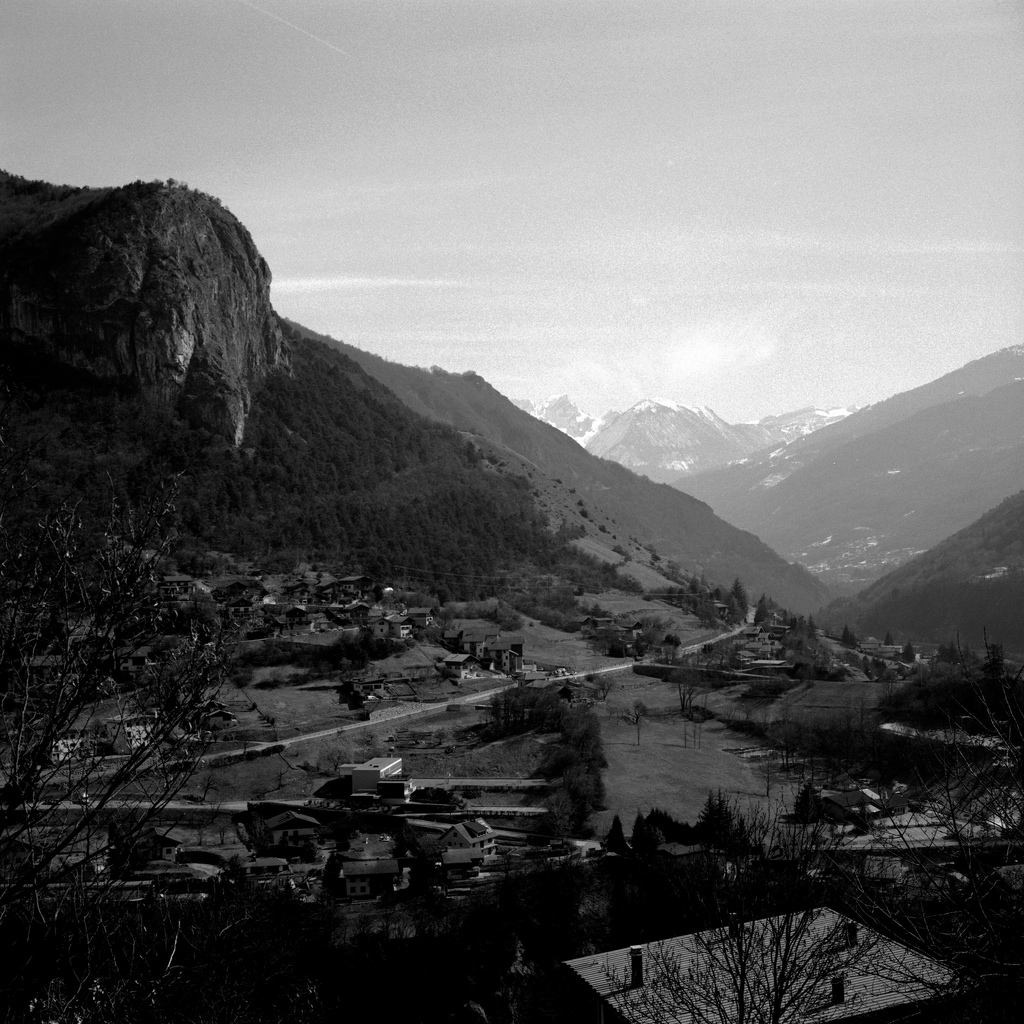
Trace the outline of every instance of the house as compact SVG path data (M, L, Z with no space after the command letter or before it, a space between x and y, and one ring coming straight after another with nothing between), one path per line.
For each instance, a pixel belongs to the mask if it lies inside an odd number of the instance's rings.
M497 837L493 829L481 818L469 821L461 822L451 827L439 837L437 844L439 849L466 849L478 851L485 856L495 853Z
M436 609L428 607L417 607L409 609L407 614L413 621L417 628L428 628L434 625Z
M164 574L157 581L157 587L160 600L165 601L182 600L191 595L195 585L195 581L191 576L179 574Z
M143 671L153 664L153 647L146 645L141 646L121 648L115 652L115 662L119 671L133 675Z
M26 679L30 682L45 683L62 675L67 667L67 661L60 655L48 654L25 657L22 663ZM69 681L73 678L73 673L68 673Z
M821 795L822 810L825 816L839 822L851 821L856 822L863 822L907 813L908 805L905 795L899 794L880 794L867 788L835 792L824 791Z
M290 580L281 587L281 593L289 602L304 604L314 599L317 594L317 585L315 580L307 579Z
M440 861L442 871L447 879L466 878L478 875L483 864L484 856L482 851L475 849L448 848L442 851Z
M51 747L51 760L56 763L75 758L85 758L94 756L97 751L97 736L95 731L90 729L74 729L69 729L55 740Z
M238 621L250 618L262 605L247 596L241 596L227 601L224 605L224 613L227 618L232 621Z
M342 872L345 883L346 897L368 899L391 892L395 889L401 874L398 862L392 858L384 860L353 860L344 862Z
M385 616L384 620L387 624L389 637L399 639L404 639L412 635L414 624L413 618L396 614Z
M390 632L390 626L387 618L382 615L369 615L366 624L367 628L374 639L384 639L388 637Z
M446 676L450 676L456 679L468 679L472 676L478 676L480 672L480 660L471 654L450 654L441 661L441 670Z
M380 695L384 693L386 686L386 680L382 677L375 677L359 680L354 680L351 688L362 696L366 696L371 694Z
M511 636L507 638L499 638L486 643L484 653L486 657L490 658L495 668L507 675L512 675L522 669L524 640L518 636Z
M257 857L252 860L241 865L242 872L248 878L266 878L291 873L291 867L286 859L274 857Z
M240 576L228 576L207 579L204 586L209 589L215 601L222 604L239 597L262 595L265 591L263 584L257 580Z
M159 724L159 713L154 710L104 722L104 731L107 741L112 745L114 752L120 754L131 753L140 749L152 740Z
M462 652L482 660L485 658L485 650L489 641L497 641L500 632L496 628L492 630L486 629L462 631L459 637L459 642Z
M479 660L471 655L467 654L452 654L443 659L441 663L443 672L448 676L460 679L479 675L481 667Z
M362 574L344 577L337 581L343 593L352 597L361 598L373 592L373 579Z
M733 923L723 927L580 957L564 963L580 997L580 1019L590 1016L598 1024L638 1024L655 1020L692 1024L699 1021L740 1019L737 996L741 986L747 998L766 1000L783 996L787 1005L787 1020L837 1023L870 1014L872 1020L925 1004L954 979L951 970L924 954L874 932L826 907L781 916ZM791 973L789 986L777 979L787 970Z
M157 860L172 862L176 860L178 851L185 841L183 835L175 829L161 830L151 827L146 829L139 835L135 845L135 849L138 855L147 861Z
M582 630L592 632L610 628L614 626L614 620L610 617L603 617L587 616L582 621L580 625Z
M371 610L371 605L364 601L357 601L344 604L332 610L335 614L353 622L365 623L369 619Z
M315 841L318 835L320 826L319 822L313 818L295 811L285 811L265 820L265 825L270 835L272 845L277 846L289 845L294 846Z

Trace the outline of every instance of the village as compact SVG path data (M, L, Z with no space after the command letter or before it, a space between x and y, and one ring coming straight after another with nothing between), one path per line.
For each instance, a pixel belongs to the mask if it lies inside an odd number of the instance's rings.
M173 624L219 622L232 634L233 682L212 695L179 739L203 752L194 773L130 849L112 849L90 869L172 892L204 892L221 874L296 888L310 898L368 899L431 887L458 894L509 871L511 865L604 855L603 836L616 810L645 807L631 761L642 753L649 800L693 821L706 794L716 789L767 805L779 800L791 809L802 786L869 872L897 881L907 868L889 854L912 833L917 843L942 844L942 824L922 806L910 811L905 783L879 787L876 773L837 769L835 760L799 756L781 744L736 745L740 724L730 709L755 692L762 722L789 718L802 693L841 695L835 708L877 705L884 688L857 669L858 658L874 658L883 682L905 672L901 648L867 638L852 652L818 630L772 612L754 624L754 608L731 623L727 604L714 602L721 619L708 631L687 607L645 597L619 598L619 613L584 615L569 636L516 616L513 631L482 618L462 619L436 604L412 605L369 576L309 572L271 581L243 574L200 579L174 572L154 581L162 621ZM482 741L497 696L509 690L599 713L609 759L607 808L595 814L587 835L572 834L550 814L559 779L539 773L540 759L523 736L514 743ZM151 742L158 712L150 708L127 715L114 701L96 702L52 746L51 757L78 812L88 816L94 799L85 780L103 762L115 763ZM111 673L126 686L144 680L176 642L171 634L116 651ZM635 719L637 746L621 742L636 693L646 702L643 717ZM49 653L35 656L25 669L43 683L60 659ZM707 854L701 846L665 842L660 854L672 858ZM683 783L677 740L691 735ZM651 770L665 749L673 756L663 774ZM128 786L117 805L143 799ZM809 663L819 679L812 684L798 670ZM681 668L692 676L684 697L678 677ZM36 856L29 843L20 850L21 861Z

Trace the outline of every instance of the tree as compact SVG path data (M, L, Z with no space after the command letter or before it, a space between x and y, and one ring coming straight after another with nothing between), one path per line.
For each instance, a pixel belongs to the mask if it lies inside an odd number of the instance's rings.
M0 496L0 679L4 691L0 747L0 861L10 867L6 886L0 889L0 922L13 905L27 902L53 882L96 879L94 868L111 853L111 836L127 848L192 774L204 749L198 738L224 672L219 642L204 642L194 633L166 652L160 662L137 672L124 670L134 655L144 652L161 630L151 590L169 546L172 509L166 501L141 510L114 505L101 532L90 533L74 508L61 505L39 520L22 515L17 487L9 487ZM119 829L107 831L102 820L116 807L119 812ZM18 458L6 449L6 471L18 468Z
M901 652L901 660L905 663L909 664L914 662L916 657L915 649L909 640Z
M812 783L809 781L804 783L798 792L794 802L793 814L796 820L803 824L810 824L818 821L821 814L821 802L816 790Z
M730 593L736 604L737 609L741 617L745 617L748 609L748 599L745 587L737 576L732 586Z
M887 631L885 635L883 643L887 646L892 646L894 642L891 632Z
M766 595L763 592L757 603L754 618L754 623L758 624L769 618L769 608Z
M637 744L640 745L641 739L641 727L644 720L648 714L648 709L642 701L637 698L629 709L622 714L621 718L624 723L635 726L637 737Z
M842 645L848 648L855 648L857 644L857 640L855 634L850 630L849 626L844 624L841 636L841 641Z
M661 838L655 836L654 831L647 823L643 813L638 811L634 820L631 838L631 844L632 852L638 857L647 857L653 855Z
M629 847L625 839L623 828L620 817L617 813L613 819L612 823L605 841L605 846L608 852L623 855L629 853Z

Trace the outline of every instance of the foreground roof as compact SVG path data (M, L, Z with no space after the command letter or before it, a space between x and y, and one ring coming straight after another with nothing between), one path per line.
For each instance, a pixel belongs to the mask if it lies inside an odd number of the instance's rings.
M782 1020L797 1022L831 1022L932 999L953 980L949 971L935 960L858 925L828 908L808 911L801 927L789 928L788 935L798 935L796 961L810 977L806 998L795 1001ZM727 927L577 958L565 965L630 1024L689 1024L706 1018L727 1019L734 1000L736 941L730 938ZM780 945L776 937L786 931L787 916L746 922L742 925L752 957L749 975L770 983L773 959ZM831 981L837 973L844 977L844 1001L833 1003ZM631 985L632 957L642 957L643 983ZM847 943L851 924L858 929L858 942L852 946ZM752 980L748 999L757 997L758 983ZM792 914L788 920L799 923L804 914Z

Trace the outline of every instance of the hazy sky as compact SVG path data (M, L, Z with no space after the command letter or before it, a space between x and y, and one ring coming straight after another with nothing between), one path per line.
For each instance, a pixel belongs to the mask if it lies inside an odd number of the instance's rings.
M219 197L248 227L274 272L273 301L280 313L399 362L479 372L512 398L569 393L589 412L623 408L646 394L711 407L729 419L748 419L813 403L824 407L877 400L1024 338L1024 8L1017 0L818 2L472 0L4 0L0 5L0 167L29 177L85 185L174 177Z

